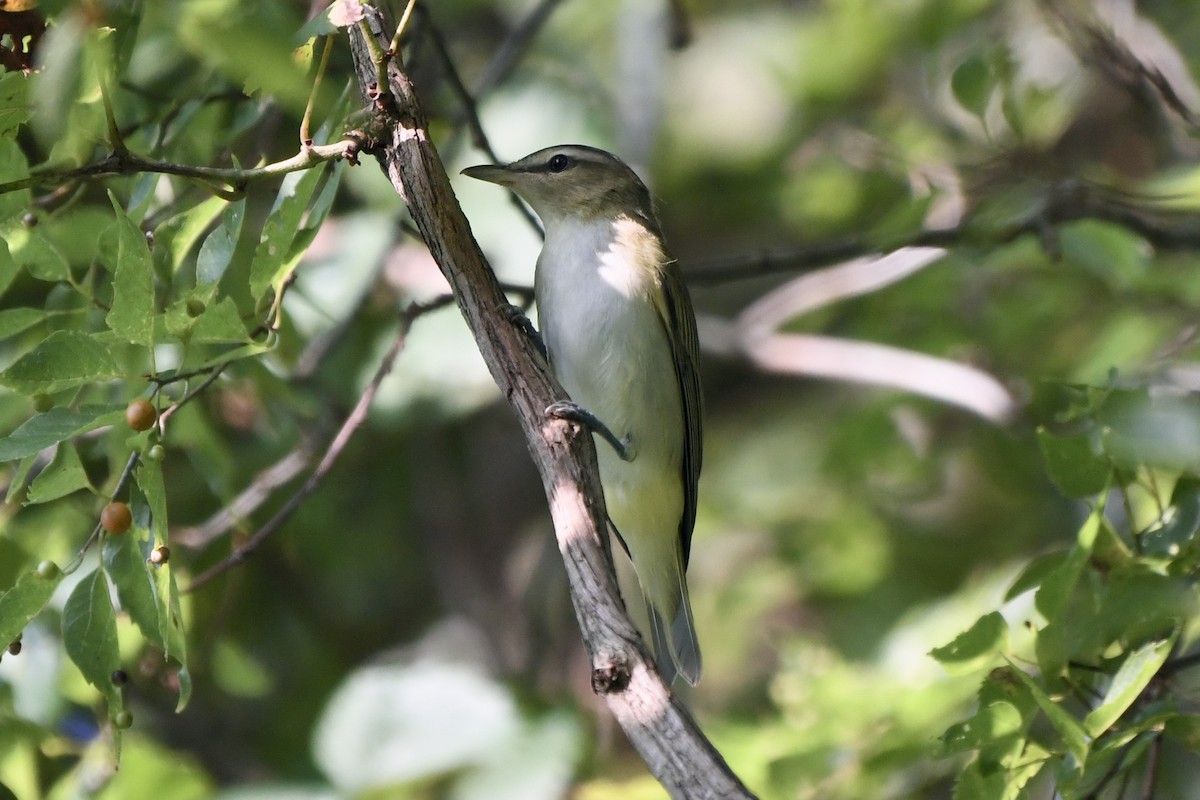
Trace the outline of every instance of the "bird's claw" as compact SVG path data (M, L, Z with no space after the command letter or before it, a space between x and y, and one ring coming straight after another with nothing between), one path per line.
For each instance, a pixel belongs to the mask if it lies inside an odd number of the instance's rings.
M576 423L584 427L603 438L613 449L622 461L630 462L635 458L636 452L630 439L620 439L600 420L593 414L575 403L567 401L560 401L552 404L546 408L544 413L548 416Z

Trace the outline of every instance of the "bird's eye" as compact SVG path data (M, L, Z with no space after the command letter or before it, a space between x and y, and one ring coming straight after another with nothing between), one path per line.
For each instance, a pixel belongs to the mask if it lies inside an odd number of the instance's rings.
M570 158L564 154L559 153L552 156L547 164L549 171L556 173L563 172L570 164Z

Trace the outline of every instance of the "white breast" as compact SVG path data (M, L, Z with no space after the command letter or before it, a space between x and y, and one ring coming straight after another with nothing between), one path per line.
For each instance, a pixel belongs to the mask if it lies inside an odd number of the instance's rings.
M658 493L656 505L677 526L682 505L681 465L684 432L679 388L667 335L651 297L658 288L655 271L637 266L635 261L662 250L645 247L647 233L636 221L624 218L614 221L550 221L547 225L547 238L538 261L536 291L541 332L550 355L552 369L573 400L603 421L618 437L631 439L638 456L630 463L620 462L603 441L597 441L609 510L619 528L622 505L643 506L632 497L648 490ZM661 493L676 494L677 502Z

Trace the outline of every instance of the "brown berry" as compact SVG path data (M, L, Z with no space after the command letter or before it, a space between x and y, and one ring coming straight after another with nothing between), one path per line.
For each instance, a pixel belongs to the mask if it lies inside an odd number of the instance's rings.
M13 641L8 645L7 650L8 653L13 656L19 655L22 649L22 642L18 639Z
M165 563L169 560L170 554L169 548L164 545L155 548L149 555L149 560L152 564L159 565Z
M127 423L131 429L139 432L149 430L155 423L157 419L157 412L154 406L150 401L143 398L139 398L131 402L126 409L125 416Z
M111 676L111 680L113 684L118 686L126 684L129 680L128 675L125 671L118 669L113 672Z
M130 527L132 523L132 515L128 505L122 502L114 501L105 506L101 513L101 526L109 533L115 535L125 533Z

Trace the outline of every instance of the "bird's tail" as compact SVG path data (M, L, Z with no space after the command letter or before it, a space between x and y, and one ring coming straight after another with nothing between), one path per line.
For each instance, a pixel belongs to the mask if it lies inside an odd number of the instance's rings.
M693 686L697 685L701 677L702 659L692 614L685 577L681 569L679 577L679 592L673 616L668 627L664 613L647 597L647 602L658 669L665 682L670 686L677 674L682 676Z

